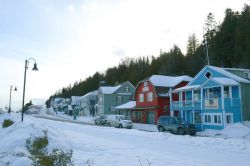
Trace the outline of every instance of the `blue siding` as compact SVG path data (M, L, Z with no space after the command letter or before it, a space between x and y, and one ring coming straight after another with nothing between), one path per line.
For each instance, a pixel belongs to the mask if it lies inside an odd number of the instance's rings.
M193 103L192 98L192 92L190 91L186 91L185 93L186 97L186 101L180 102L176 104L175 103L176 109L174 110L178 110L183 111L183 119L191 123L193 122L193 118L192 111L197 111L201 113L203 122L198 124L195 124L197 130L200 131L207 129L213 129L220 130L224 128L224 123L227 119L224 119L222 107L222 102L221 85L216 82L212 80L210 80L204 75L208 72L212 73L210 78L217 77L224 78L228 78L228 77L206 66L199 74L199 75L194 78L189 85L202 85L203 90L202 103L202 108L200 108L200 106L199 102ZM232 94L232 98L224 98L224 109L226 114L230 114L229 113L233 115L233 123L242 121L241 112L241 102L239 90L239 86L232 86L231 90ZM214 117L213 115L220 114L221 116L221 124L217 124L212 120L211 124L204 123L203 115L205 114L209 114ZM205 109L206 94L208 89L211 89L210 93L206 95L212 100L214 101L207 100L208 108ZM218 106L216 109L216 102L215 105L213 103L217 101L215 100L218 99ZM211 102L212 104L209 103Z
M235 98L239 98L239 86L232 86L232 97Z
M216 87L221 86L219 84L211 80L210 80L204 84L203 87L204 88L212 87Z

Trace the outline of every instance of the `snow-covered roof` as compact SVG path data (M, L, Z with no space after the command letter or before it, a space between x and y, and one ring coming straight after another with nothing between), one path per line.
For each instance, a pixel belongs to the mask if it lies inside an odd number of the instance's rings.
M218 83L222 85L227 86L239 85L240 84L236 81L230 78L223 78L219 77L215 77L210 80L213 80Z
M126 103L119 106L115 107L116 110L129 109L135 108L136 104L136 101L130 101Z
M200 85L189 85L191 86L186 86L175 89L174 92L182 91L195 89L199 89L200 87Z
M116 91L122 86L120 85L113 87L107 86L103 86L98 89L103 93L101 94L112 94Z
M96 90L94 91L92 91L78 98L77 101L84 100L82 99L86 98L91 95L97 95L98 93L98 91Z
M192 80L192 78L188 76L178 76L176 77L170 76L156 75L152 75L149 79L149 80L154 86L167 87L174 87L183 81L184 81L188 82Z
M227 71L223 68L212 66L207 66L210 68L216 71L217 71L222 74L226 76L235 80L236 81L244 83L250 83L250 81L234 74L228 71Z
M82 96L71 96L71 103L72 105L76 104L76 101Z

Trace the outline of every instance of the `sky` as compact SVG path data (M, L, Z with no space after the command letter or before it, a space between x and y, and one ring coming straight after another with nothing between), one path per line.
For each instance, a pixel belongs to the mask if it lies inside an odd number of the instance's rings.
M117 66L121 60L128 57L152 56L159 56L160 50L167 51L175 44L179 46L184 54L185 53L188 36L195 33L199 40L202 41L203 26L207 15L211 12L215 15L215 19L218 23L223 21L224 13L226 8L230 8L236 11L241 11L245 4L250 4L250 0L177 0L173 1L163 0L35 0L0 0L0 81L0 108L4 108L9 105L10 87L12 85L17 87L18 91L11 91L12 97L12 109L16 110L21 108L22 102L25 59L35 58L39 71L31 71L34 61L30 59L27 72L25 98L25 103L31 100L35 104L43 104L46 99L60 89L74 83L76 81L82 80L98 71L103 73L109 67Z

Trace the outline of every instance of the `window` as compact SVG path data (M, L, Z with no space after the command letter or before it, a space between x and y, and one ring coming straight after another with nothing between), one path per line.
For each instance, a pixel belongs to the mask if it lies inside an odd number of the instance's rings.
M204 114L204 122L205 124L220 125L222 124L222 115L217 113L213 113L209 114Z
M199 90L195 90L194 93L194 101L199 101L200 99L200 91Z
M230 98L229 88L230 87L226 86L224 88L224 98Z
M212 74L210 72L206 72L205 76L207 77L205 78L210 78Z
M144 82L144 86L148 86L148 82L146 82L148 81Z
M147 101L151 102L152 100L153 102L153 92L148 92L147 95Z
M244 73L244 78L249 79L249 73L247 72Z
M221 120L221 115L217 114L215 115L214 116L213 123L216 124L221 124L222 123Z
M207 114L205 114L204 117L204 123L212 123L211 119L211 115Z
M201 119L201 114L197 112L195 112L194 115L194 123L201 123L202 122Z
M139 95L139 102L144 102L144 94L142 93L140 94Z
M166 105L164 107L164 112L165 112L169 111L169 107L170 106Z
M118 102L122 102L122 96L116 96L116 101Z
M233 116L230 112L230 114L226 114L226 123L228 124L233 123Z
M130 92L130 88L129 87L125 87L125 91L126 93Z

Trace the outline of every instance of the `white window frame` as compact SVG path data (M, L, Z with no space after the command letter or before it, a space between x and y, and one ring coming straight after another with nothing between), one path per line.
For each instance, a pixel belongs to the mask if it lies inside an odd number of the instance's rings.
M232 124L233 122L233 113L226 113L226 120L225 118L226 124ZM228 115L231 116L231 123L227 123L227 117Z
M214 125L222 125L222 114L213 114L213 120L212 121ZM220 123L219 123L215 123L215 119L214 119L216 115L217 119L218 122L219 122L220 119ZM219 117L220 117L220 118L219 119Z
M244 72L244 77L245 79L249 79L249 72Z
M123 98L122 96L116 96L116 102L121 103Z
M203 123L209 125L213 124L212 123L212 115L210 114L203 114ZM210 118L211 122L205 122L206 117L205 119L206 116L210 116Z
M130 92L130 89L127 85L125 88L125 92L127 93Z
M223 120L222 113L204 113L203 116L203 124L208 125L212 125L219 126L223 125ZM214 116L218 116L216 117L220 116L220 123L215 123L214 120ZM211 118L211 122L210 123L206 122L205 121L205 116L210 116Z
M140 93L139 96L139 102L144 102L144 93Z
M152 102L153 100L153 92L148 92L147 95L147 100L148 102Z

